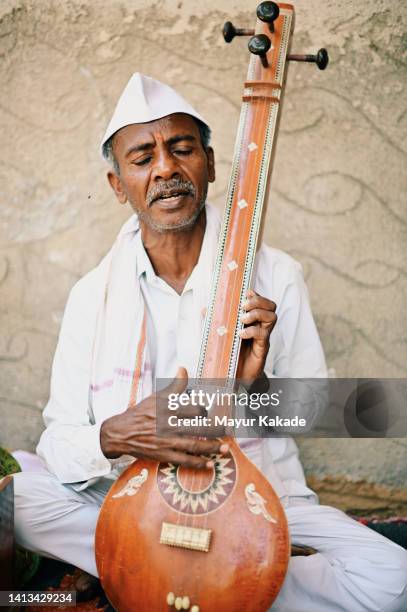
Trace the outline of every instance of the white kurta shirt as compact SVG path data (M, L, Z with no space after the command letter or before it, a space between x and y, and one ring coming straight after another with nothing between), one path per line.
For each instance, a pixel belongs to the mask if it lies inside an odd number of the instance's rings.
M91 357L99 292L95 272L90 272L74 286L68 301L53 366L50 399L44 413L46 427L36 451L45 461L49 469L64 483L75 483L81 490L100 477L117 477L117 472L111 468L118 462L108 460L101 451L99 438L102 421L93 413L89 395ZM199 353L204 314L196 305L203 279L210 279L217 246L217 234L213 220L217 213L211 207L207 207L207 226L199 259L180 296L156 274L143 246L140 231L136 236L134 247L140 284L147 309L147 337L153 378L173 378L179 366L185 366L190 377L194 377ZM257 255L252 287L257 293L276 302L278 319L270 338L270 349L265 369L268 376L308 378L326 376L325 360L309 304L309 300L300 265L285 253L262 245ZM290 496L310 496L314 494L306 486L295 443L291 438L272 438L260 441L247 440L244 451L269 479L283 502Z

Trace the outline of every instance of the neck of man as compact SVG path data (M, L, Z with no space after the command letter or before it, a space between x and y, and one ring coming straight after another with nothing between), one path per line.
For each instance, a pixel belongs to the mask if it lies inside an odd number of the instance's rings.
M206 213L204 207L199 216L192 227L186 228L185 230L158 232L149 227L146 223L140 221L140 225L143 244L157 276L161 278L179 294L181 294L189 277L198 261L200 254L206 227Z

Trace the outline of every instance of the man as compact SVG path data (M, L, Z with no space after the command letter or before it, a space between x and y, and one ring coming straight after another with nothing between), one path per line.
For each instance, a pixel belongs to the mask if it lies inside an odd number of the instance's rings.
M15 476L17 541L33 551L72 563L95 577L94 535L99 509L111 481L136 456L201 468L209 464L211 452L227 453L227 446L218 441L186 438L160 438L155 435L153 380L178 376L172 388L181 390L195 373L219 230L218 214L206 203L208 182L215 180L214 155L209 143L209 129L200 115L171 88L136 73L126 86L103 139L102 149L111 166L107 177L121 205L128 202L136 213L123 227L111 251L97 267L74 286L67 305L53 367L50 400L43 415L47 426L37 449L47 466L50 474L19 474ZM295 444L291 439L248 440L243 449L272 483L285 508L293 543L313 546L318 552L312 556L291 558L288 574L272 610L319 612L401 611L407 609L407 552L333 508L318 506L316 496L306 485ZM245 305L240 377L249 382L262 376L323 377L327 371L299 265L285 253L262 246L257 256L255 279Z

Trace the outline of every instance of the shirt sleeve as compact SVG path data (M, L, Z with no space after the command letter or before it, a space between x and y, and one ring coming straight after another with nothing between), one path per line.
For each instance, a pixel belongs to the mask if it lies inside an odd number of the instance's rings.
M46 428L41 437L36 452L45 462L48 468L63 483L79 483L77 488L83 489L100 477L108 475L112 469L112 463L103 455L100 445L100 431L101 423L95 423L89 404L89 390L92 349L98 302L97 292L93 290L89 278L85 277L72 289L66 306L52 369L50 398L43 415Z
M283 392L278 413L288 417L306 417L307 429L316 423L326 408L327 398L327 369L322 346L312 313L308 291L304 279L301 265L289 256L274 249L268 249L260 262L258 292L276 302L277 323L270 336L270 350L266 361L265 372L268 377L284 379Z
M301 265L292 259L293 263L287 270L287 282L278 293L280 294L276 312L278 317L277 327L279 338L279 350L269 356L274 357L273 374L278 377L301 378L314 378L327 377L327 371L324 353L312 313L308 291L304 279Z

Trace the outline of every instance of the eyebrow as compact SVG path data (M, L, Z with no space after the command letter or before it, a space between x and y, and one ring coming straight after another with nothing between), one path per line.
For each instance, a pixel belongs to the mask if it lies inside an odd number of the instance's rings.
M182 141L193 142L197 140L196 137L190 134L179 134L173 136L166 141L166 145L172 146ZM154 148L155 144L151 142L146 142L133 146L126 152L125 157L127 157L131 154L137 152L141 152L149 150Z

